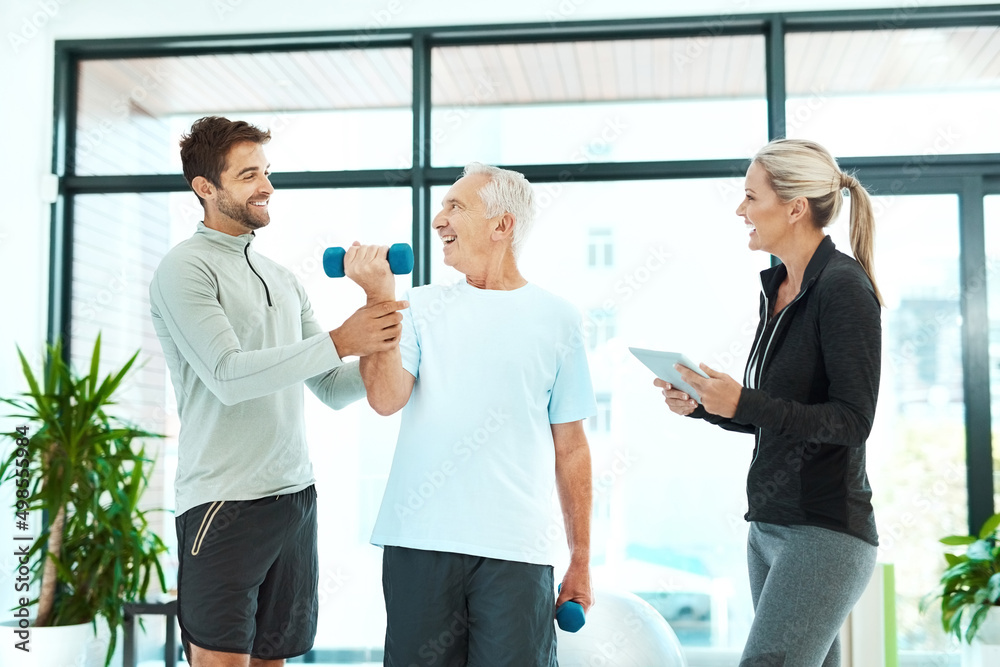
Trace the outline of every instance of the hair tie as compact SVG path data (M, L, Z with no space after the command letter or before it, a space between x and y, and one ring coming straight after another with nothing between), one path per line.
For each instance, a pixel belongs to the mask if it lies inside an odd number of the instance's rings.
M841 172L840 173L840 183L839 188L844 188L851 189L860 184L854 176Z

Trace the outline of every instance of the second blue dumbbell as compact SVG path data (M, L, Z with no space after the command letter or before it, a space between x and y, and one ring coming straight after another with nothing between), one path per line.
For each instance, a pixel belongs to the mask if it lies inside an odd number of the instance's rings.
M556 616L556 620L560 628L564 631L573 633L576 632L584 626L585 622L585 613L582 605L570 599L557 607Z
M392 273L398 275L408 274L413 270L414 260L412 249L408 243L396 243L389 248L387 258ZM330 247L325 250L323 257L323 265L326 275L332 278L345 277L344 260L347 251L341 247Z
M555 616L558 626L564 631L574 633L583 627L585 623L585 612L582 606L574 600L569 600L558 606ZM557 591L561 592L562 584L559 584Z

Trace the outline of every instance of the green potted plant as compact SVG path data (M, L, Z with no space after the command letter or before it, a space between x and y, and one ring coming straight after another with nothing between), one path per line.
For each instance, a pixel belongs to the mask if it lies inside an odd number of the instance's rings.
M978 653L1000 651L1000 641L1000 546L998 532L1000 525L1000 514L995 514L985 521L978 535L953 535L942 538L940 542L949 547L965 547L963 553L944 553L947 568L941 577L940 586L921 603L923 612L936 600L940 600L942 628L963 642L963 664L1000 664L981 661ZM970 646L988 647L974 650Z
M146 513L137 505L148 483L152 462L146 457L142 439L160 437L107 414L116 392L135 362L138 352L118 370L99 380L101 340L98 335L90 361L89 374L79 377L64 359L61 342L46 346L41 371L36 374L19 348L18 352L28 391L15 398L0 398L18 411L8 416L22 421L15 432L7 433L15 445L0 465L0 484L15 486L15 542L28 552L21 560L29 569L31 582L40 584L38 596L29 600L16 593L34 612L34 627L91 625L96 632L98 618L104 619L111 633L104 665L110 664L123 618L123 603L144 598L154 573L165 590L164 574L159 561L167 546L150 528ZM29 512L44 510L48 521L42 526L28 526ZM18 536L37 534L36 540L19 543ZM26 614L20 603L15 618ZM18 651L12 654L26 659L29 654Z

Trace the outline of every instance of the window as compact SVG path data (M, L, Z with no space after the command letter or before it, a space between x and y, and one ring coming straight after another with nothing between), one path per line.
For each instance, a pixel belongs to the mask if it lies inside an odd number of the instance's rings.
M612 424L611 419L612 415L611 402L611 398L610 394L603 393L595 396L597 413L588 420L588 425L590 429L591 433L610 433Z
M613 266L613 260L614 250L612 233L611 229L604 228L590 229L587 246L588 266L592 268L608 268Z
M268 155L276 172L351 169L408 168L412 160L411 84L412 69L409 49L347 49L341 50L231 54L81 61L80 65L77 140L74 167L79 175L180 173L178 141L194 120L205 115L227 115L271 129L273 138ZM381 142L368 140L379 135Z
M573 163L700 159L743 156L766 141L766 106L764 96L764 42L760 36L707 37L703 35L689 38L476 45L434 48L432 55L432 152L434 165L462 165L475 160L498 164ZM712 128L711 133L693 132L691 128Z
M962 346L970 343L962 305L984 295L960 283L960 238L977 242L976 214L959 196L970 183L984 186L988 268L1000 257L999 130L990 113L1000 105L1000 37L995 10L956 8L929 11L916 28L899 24L896 14L825 12L825 32L801 32L807 14L775 14L731 21L678 18L560 26L392 29L383 44L362 49L318 46L355 37L325 33L228 39L149 40L147 56L108 57L118 46L95 40L55 46L73 65L67 87L57 92L56 138L67 128L63 189L68 235L53 235L55 256L73 256L70 331L81 352L103 331L107 361L141 347L148 362L132 382L125 407L142 426L177 434L172 388L148 319L147 281L164 252L191 233L201 209L178 177L177 141L193 120L209 113L237 116L273 130L267 153L280 184L272 201L272 224L259 235L259 250L292 269L304 284L321 322L340 323L362 300L355 285L324 278L318 258L325 246L411 240L417 258L413 284L463 279L442 261L422 203L429 196L432 215L459 165L472 161L523 167L535 185L540 217L518 261L525 278L572 301L582 315L599 412L587 425L594 463L593 566L597 583L634 590L670 620L696 667L739 653L752 620L745 561L744 483L752 445L746 438L669 414L647 370L627 353L628 345L676 350L740 378L757 321L758 274L769 258L747 251L743 227L736 215L747 158L768 141L769 125L784 113L788 136L818 139L876 194L877 274L884 295L882 387L867 456L884 560L896 563L898 639L905 660L951 650L935 616L918 614L917 601L934 587L943 565L939 536L965 532L973 499L967 491L965 447L989 447L967 424L990 419L966 401ZM361 404L335 414L309 398L306 419L321 495L321 629L310 661L378 662L384 628L378 551L367 543L391 459L398 421L379 418ZM987 278L991 328L977 354L989 354L993 418L1000 414L999 293L991 270ZM176 443L161 441L149 507L172 507ZM414 120L429 122L428 150L414 165ZM788 33L765 63L765 37L778 21ZM830 230L841 250L849 250L844 219ZM772 85L783 63L786 95ZM165 514L161 535L172 541L174 530ZM429 72L429 92L412 86Z
M873 205L877 218L875 272L884 300L882 369L877 414L867 447L867 464L880 539L879 560L895 564L897 631L900 650L946 650L950 645L940 630L940 619L932 613L919 614L919 600L936 587L944 562L939 537L967 533L963 379L961 357L958 201L956 195L936 196L874 197ZM830 230L839 249L850 252L846 214Z
M584 332L589 350L593 351L606 344L616 336L615 319L615 313L599 308L589 310L583 321Z
M989 367L991 394L991 408L993 443L1000 443L1000 378L1000 282L997 275L997 270L1000 265L1000 195L991 195L984 198L986 249L986 269L989 312ZM995 507L1000 507L1000 447L993 446Z
M787 136L819 140L837 155L859 156L880 155L910 155L919 157L904 170L905 175L918 174L945 154L1000 152L1000 131L990 111L1000 106L1000 28L993 26L788 34L786 38L787 58Z

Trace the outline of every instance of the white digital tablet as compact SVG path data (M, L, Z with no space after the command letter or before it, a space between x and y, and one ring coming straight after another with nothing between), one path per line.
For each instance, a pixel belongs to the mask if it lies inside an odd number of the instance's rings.
M710 377L699 368L697 364L681 353L645 349L641 348L629 347L630 352L659 378L669 383L676 389L683 391L700 403L700 398L696 390L684 381L678 371L674 368L674 364L679 364L706 378Z

